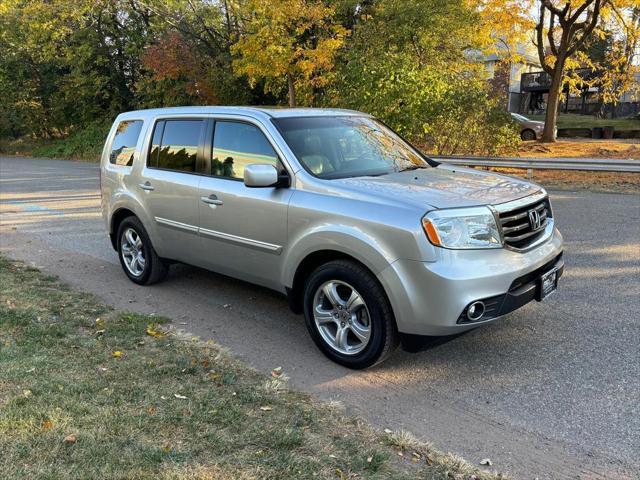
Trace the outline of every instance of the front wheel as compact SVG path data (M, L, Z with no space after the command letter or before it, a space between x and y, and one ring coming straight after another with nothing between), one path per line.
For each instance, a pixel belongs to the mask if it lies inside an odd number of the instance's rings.
M398 346L398 337L393 313L383 288L369 271L358 263L344 260L330 262L321 266L309 277L304 294L304 313L307 327L315 343L328 358L349 368L360 369L369 367L384 360Z
M526 129L521 132L521 139L524 141L532 141L537 139L536 133L532 130L530 129Z

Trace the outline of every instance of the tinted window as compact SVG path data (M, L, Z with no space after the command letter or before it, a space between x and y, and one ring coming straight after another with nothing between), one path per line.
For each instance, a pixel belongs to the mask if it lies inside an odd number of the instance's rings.
M157 144L157 140L160 134L158 130L162 129L162 123L164 123L164 126L159 146L157 162L157 167L164 169L189 172L195 172L197 152L203 121L199 120L167 120L167 121L158 123L154 132L154 138L152 141L152 147L150 155L150 164L153 165L154 159L154 148L158 149Z
M255 126L249 124L234 122L216 122L215 126L214 141L211 168L212 175L243 179L245 166L251 164L270 164L277 167L277 155L263 133Z
M115 137L112 144L110 156L110 163L118 165L128 166L132 166L137 143L141 130L143 122L140 120L133 120L120 122L117 128Z

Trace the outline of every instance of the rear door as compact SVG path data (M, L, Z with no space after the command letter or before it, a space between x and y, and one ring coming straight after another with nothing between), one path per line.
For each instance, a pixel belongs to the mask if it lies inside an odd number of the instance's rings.
M160 256L191 263L197 263L196 251L199 245L198 232L199 185L202 166L202 142L206 120L202 118L164 118L156 121L146 164L142 172L141 181L137 187L145 192L146 205L156 224L157 238L152 239Z
M206 138L213 138L209 148L205 148L206 169L209 174L202 177L199 196L201 255L209 268L249 281L274 288L280 288L280 270L283 250L286 246L287 236L287 209L292 192L291 188L248 188L243 184L244 166L251 164L272 164L283 174L288 174L269 139L259 125L248 120L217 119L211 121Z

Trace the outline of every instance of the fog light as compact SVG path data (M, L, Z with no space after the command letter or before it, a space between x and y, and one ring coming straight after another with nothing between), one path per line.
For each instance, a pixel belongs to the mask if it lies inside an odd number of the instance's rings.
M485 306L483 302L479 301L473 303L468 307L467 314L468 319L472 321L477 321L481 319L485 312Z

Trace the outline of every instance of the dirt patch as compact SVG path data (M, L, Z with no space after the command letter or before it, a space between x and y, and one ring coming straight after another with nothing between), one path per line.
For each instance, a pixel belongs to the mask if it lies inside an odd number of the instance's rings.
M528 142L523 142L518 155L522 157L545 158L598 158L621 159L640 159L640 140L634 139L622 141L604 141L576 139L572 140L560 140L554 143L541 143L536 141Z

